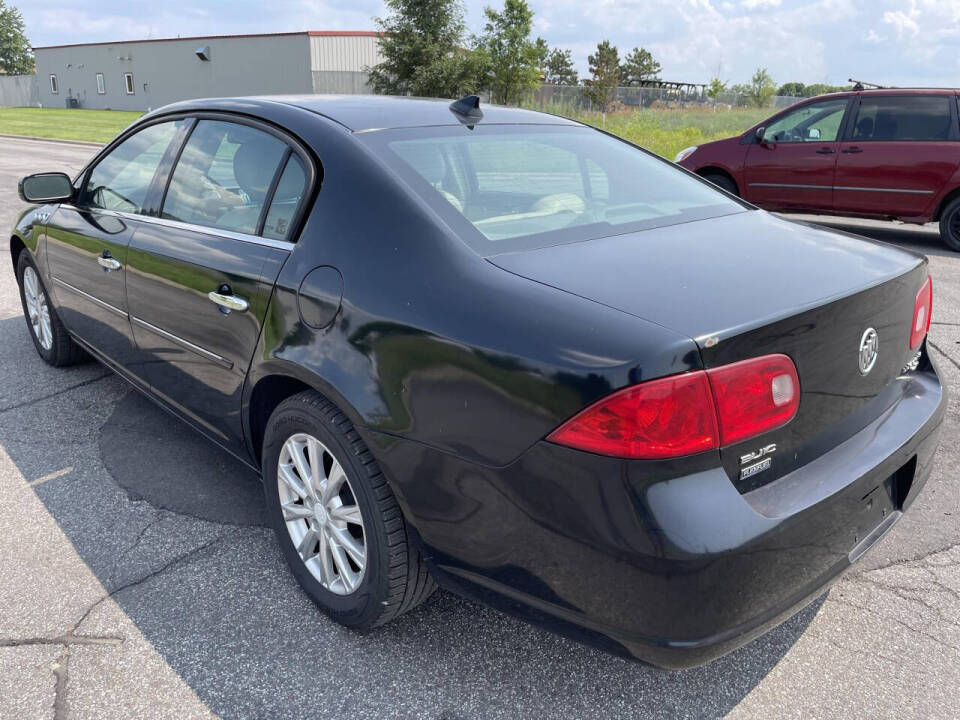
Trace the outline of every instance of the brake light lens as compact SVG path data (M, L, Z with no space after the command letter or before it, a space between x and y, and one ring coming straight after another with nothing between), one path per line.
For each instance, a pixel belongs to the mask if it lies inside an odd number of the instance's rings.
M791 359L784 355L769 355L704 371L696 371L654 380L620 390L590 406L566 422L548 436L547 441L598 454L629 459L666 459L695 454L739 442L782 426L793 418L799 406L800 391L798 375Z
M714 408L706 373L697 371L650 381L621 390L587 408L557 429L547 439L552 442L603 455L636 459L657 459L683 456L717 448L718 432Z
M910 337L910 349L913 350L919 347L929 330L932 310L932 278L928 275L916 298Z
M707 371L716 405L719 422L721 445L730 445L782 426L794 417L799 406L799 381L796 369L791 359L785 355L777 354L752 359L712 369Z

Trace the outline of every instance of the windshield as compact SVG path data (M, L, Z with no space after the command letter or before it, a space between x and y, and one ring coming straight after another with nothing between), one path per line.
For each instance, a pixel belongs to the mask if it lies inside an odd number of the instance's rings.
M673 166L629 144L588 128L572 126L479 125L473 130L456 127L417 128L370 133L363 139L377 146L378 153L483 256L585 240L745 211L746 207Z

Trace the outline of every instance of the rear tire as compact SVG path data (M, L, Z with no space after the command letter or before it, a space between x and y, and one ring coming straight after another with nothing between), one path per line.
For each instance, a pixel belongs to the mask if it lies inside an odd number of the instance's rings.
M315 391L304 391L283 401L272 414L266 428L262 458L263 476L268 516L289 567L310 598L334 620L353 629L366 630L383 624L424 602L436 588L393 493L377 463L348 418L331 403Z
M948 204L941 214L940 223L940 234L943 241L950 249L960 252L960 198L957 198Z
M19 254L17 266L17 279L19 284L21 301L30 336L39 355L49 365L59 367L75 364L86 360L90 357L73 341L52 305L50 299L39 272L28 251L24 249Z
M704 172L700 176L716 185L727 192L738 197L740 196L736 183L728 176L722 173L716 172Z

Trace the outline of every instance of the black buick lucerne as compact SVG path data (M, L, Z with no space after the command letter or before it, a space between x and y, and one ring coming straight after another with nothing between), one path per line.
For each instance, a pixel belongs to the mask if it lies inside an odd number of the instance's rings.
M58 367L93 355L163 407L262 473L269 516L292 572L315 603L343 625L365 630L384 623L427 599L437 583L585 641L671 669L704 663L750 640L804 606L879 539L912 504L929 475L946 398L925 341L933 301L926 258L895 248L777 218L622 140L563 118L521 110L417 99L305 96L187 101L147 114L102 150L75 179L51 172L23 178L19 192L32 206L18 218L10 245L29 329L40 357Z

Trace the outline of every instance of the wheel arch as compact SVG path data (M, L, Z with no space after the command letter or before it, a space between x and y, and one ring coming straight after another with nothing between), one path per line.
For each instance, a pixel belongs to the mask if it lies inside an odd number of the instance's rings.
M300 392L311 390L321 395L344 413L355 426L362 426L361 415L332 385L316 375L298 366L285 363L269 363L256 368L248 379L248 389L243 410L243 419L250 453L257 466L261 466L264 433L271 414L286 399Z
M9 248L14 272L16 272L20 254L23 251L27 249L23 240L17 235L12 235L9 242Z
M943 211L949 204L960 197L960 186L957 186L946 193L939 203L932 218L933 221L938 221L941 219Z
M715 174L723 176L730 180L736 189L737 195L742 197L742 191L739 183L732 173L728 170L722 167L715 165L707 165L698 169L694 172L699 176L704 177L711 174Z

